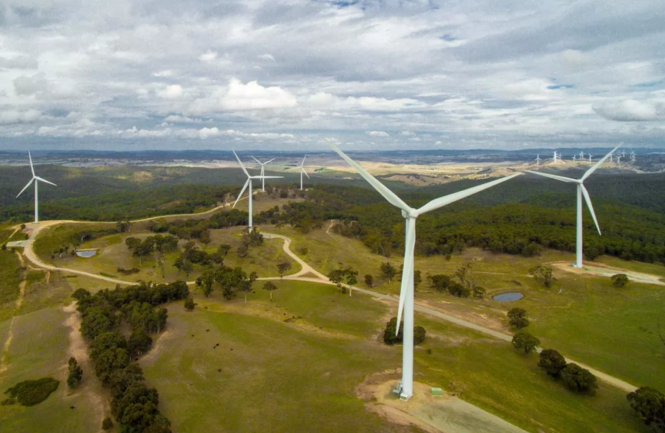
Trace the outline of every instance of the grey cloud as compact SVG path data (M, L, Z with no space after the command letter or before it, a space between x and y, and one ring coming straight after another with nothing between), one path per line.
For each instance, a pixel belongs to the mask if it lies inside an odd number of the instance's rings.
M611 120L626 122L633 121L648 121L665 120L665 101L661 102L642 101L630 100L623 100L614 102L604 103L593 107L594 111L605 118Z

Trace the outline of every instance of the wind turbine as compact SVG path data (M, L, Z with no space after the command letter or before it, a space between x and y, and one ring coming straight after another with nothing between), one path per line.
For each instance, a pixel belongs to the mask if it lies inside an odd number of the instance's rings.
M591 162L592 162L592 156L589 152L588 157L588 161Z
M29 151L29 156L30 166L32 173L32 178L28 183L19 193L16 197L18 198L34 181L35 192L34 193L35 206L34 209L34 223L39 223L38 212L38 184L40 181L54 186L58 186L57 185L40 177L36 176L33 165L30 152Z
M560 162L560 155L556 152L558 151L554 151L553 156L553 163L555 164L559 162Z
M601 235L601 231L592 205L590 197L583 183L595 170L621 146L620 144L595 164L579 179L574 179L545 173L526 170L527 172L546 177L565 182L577 184L577 208L576 231L576 260L573 266L578 268L582 268L583 242L582 234L583 230L582 195L586 202L595 224L599 235Z
M265 187L264 166L268 164L273 161L274 161L275 158L263 163L259 161L259 160L252 156L253 159L259 164L260 164L261 168L260 176L262 177L262 191L266 192L265 191Z
M400 398L405 400L413 396L413 352L414 344L413 340L414 326L414 251L416 239L416 221L418 216L442 207L489 188L519 175L519 173L505 177L471 188L435 199L417 209L410 207L396 195L333 144L329 143L330 147L336 152L348 163L390 203L401 210L401 214L405 219L405 245L404 260L398 309L396 333L399 333L401 315L404 314L403 340L403 359Z
M577 155L573 154L573 161L574 161L578 160L576 159Z
M584 158L584 153L582 150L579 155L580 155L580 160L583 160Z
M300 190L303 190L303 173L308 179L310 178L304 168L304 164L306 157L305 155L300 165L298 166L300 170Z
M535 159L537 167L538 166L539 166L541 159L539 158L539 154L537 154L537 158Z
M234 209L239 200L242 196L245 190L249 186L248 210L249 212L249 231L251 232L253 229L252 206L252 180L257 179L267 179L283 178L283 176L266 176L262 175L256 176L251 176L248 172L236 153L233 150L233 152L243 171L248 178L236 200L233 206Z

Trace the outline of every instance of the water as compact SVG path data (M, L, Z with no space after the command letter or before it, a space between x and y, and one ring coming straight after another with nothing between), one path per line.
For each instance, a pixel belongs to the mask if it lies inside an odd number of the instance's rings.
M82 251L77 251L76 253L78 257L86 258L90 258L96 255L97 251L98 250L84 250Z
M505 292L507 293L502 293L493 297L493 300L501 302L504 302L515 301L523 298L523 294L519 292Z

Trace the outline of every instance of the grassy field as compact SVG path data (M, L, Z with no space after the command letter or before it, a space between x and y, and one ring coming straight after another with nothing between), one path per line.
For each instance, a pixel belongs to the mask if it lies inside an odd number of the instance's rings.
M665 376L661 375L665 354L665 348L657 334L657 326L665 326L665 291L663 287L631 283L624 289L613 288L608 278L555 271L557 280L553 288L547 289L528 275L528 270L538 264L559 261L572 261L574 255L556 251L545 251L541 256L529 258L502 254L494 254L474 248L470 248L446 261L442 256L416 257L416 268L421 270L424 280L417 292L417 299L450 313L499 330L508 331L506 311L517 306L527 309L533 322L529 330L540 338L544 347L555 348L570 357L598 368L638 386L651 385L665 391ZM388 259L371 253L362 243L318 230L304 236L293 228L265 228L294 238L292 249L297 252L299 247L306 246L310 252L302 257L324 273L336 267L349 265L363 273L372 273L377 284L373 289L383 293L399 294L399 283L377 280L380 264ZM434 292L428 286L425 276L429 274L451 274L464 263L471 263L475 282L488 291L485 300L461 299ZM612 259L609 264L637 271L654 273L660 266ZM526 295L521 301L504 303L493 301L491 296L508 291L518 291ZM392 256L389 260L397 267L401 266L401 257Z
M142 361L148 380L160 391L162 411L173 421L175 431L190 432L212 429L216 431L394 431L383 421L365 412L361 402L354 394L354 388L369 374L399 367L401 363L401 346L389 347L378 341L382 329L391 314L391 308L360 294L351 298L339 294L334 287L285 281L274 294L274 303L269 303L267 292L257 289L246 305L241 299L230 303L220 300L217 291L210 300L197 299L198 305L194 312L185 312L180 304L170 306L168 333L158 339L156 351ZM536 356L522 356L506 343L487 338L477 333L417 316L417 321L428 329L428 340L416 352L416 381L461 390L463 398L531 432L647 432L631 412L622 392L602 385L595 397L573 395L538 370Z
M143 281L165 282L180 279L195 280L203 270L200 266L195 266L195 270L187 279L185 274L180 274L173 265L180 252L169 253L165 255L164 278L153 257L147 257L140 260L132 256L125 244L126 237L144 238L154 234L149 232L137 232L107 235L81 244L80 248L95 248L99 249L96 255L91 258L84 258L68 255L51 259L52 245L58 245L65 239L80 228L78 225L61 225L51 229L39 237L35 244L35 250L45 262L61 267L75 269L129 281ZM283 240L266 239L263 245L251 248L247 257L239 258L235 253L241 242L240 235L244 227L233 227L225 229L211 230L212 243L205 245L198 243L198 247L211 253L215 251L220 244L229 244L233 248L225 258L225 264L232 267L239 266L248 273L255 272L261 277L278 276L276 264L285 260L292 264L292 272L297 272L301 267L282 251ZM119 267L127 269L137 267L140 273L125 276L118 272Z
M17 256L14 252L7 250L4 251L0 250L0 321L6 320L14 315L16 301L19 295L19 285L22 280L23 273L20 262Z
M66 385L68 338L69 329L63 323L67 315L59 309L50 308L20 316L14 321L12 342L8 357L9 365L7 371L0 376L0 391L4 392L8 388L24 380L52 377L60 381L58 389L45 401L35 406L25 407L19 405L7 406L0 406L0 424L2 433L37 432L87 433L99 430L101 419L87 397L80 393L70 393ZM94 373L90 371L84 371L84 381L89 380ZM7 329L6 322L1 322L0 329Z

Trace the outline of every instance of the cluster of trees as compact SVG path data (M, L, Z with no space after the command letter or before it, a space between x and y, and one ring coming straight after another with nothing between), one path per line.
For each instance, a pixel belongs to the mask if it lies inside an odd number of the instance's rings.
M548 265L538 265L528 270L528 274L532 276L537 280L541 282L545 287L550 288L554 283L555 279L553 275L553 268Z
M640 387L635 391L628 394L627 399L632 409L637 413L647 426L657 433L661 433L665 432L665 395L656 389L649 387Z
M201 276L196 280L196 284L203 292L206 297L210 296L216 284L222 290L222 294L225 299L230 300L236 297L238 293L243 293L246 301L247 294L252 291L252 286L258 275L254 272L248 274L239 267L232 268L228 267L221 263L216 267L205 270Z
M484 288L476 284L473 276L471 263L468 263L458 268L452 276L441 274L427 276L430 282L431 287L438 292L448 292L452 295L461 298L467 298L472 296L477 299L483 299L486 293Z
M598 386L596 377L589 371L573 363L566 363L565 359L558 351L551 349L544 349L540 354L539 367L543 368L547 374L556 380L560 380L566 387L572 391L579 393L593 394Z
M130 362L147 351L153 342L150 333L160 332L166 327L167 309L155 307L168 302L189 298L189 292L186 282L180 281L168 284L151 285L145 283L125 289L103 290L93 295L85 289L78 289L72 296L79 302L77 307L82 317L81 332L89 343L90 356L95 365L95 373L105 387L110 390L112 397L112 412L120 427L120 431L135 433L170 433L170 423L158 410L158 394L156 390L146 387L140 365ZM120 331L123 322L133 330L127 341Z
M521 308L514 308L509 310L507 314L509 321L510 327L519 330L525 328L530 324L530 320L528 319L528 315L527 311Z
M132 237L127 237L125 240L125 244L132 253L133 256L139 258L140 264L144 258L154 254L155 259L158 263L161 256L165 253L176 251L178 247L178 240L176 237L169 235L165 236L159 235L154 236L149 236L141 240L140 238Z
M178 219L171 221L160 219L151 221L148 228L155 233L168 233L182 239L197 239L205 244L210 243L210 229L217 229L248 224L248 213L237 209L232 209L226 212L217 212L207 219Z
M76 388L80 383L82 379L83 375L83 371L77 361L74 357L70 357L68 364L68 374L67 383L69 388L72 389Z
M387 324L384 331L383 340L385 344L390 345L401 344L403 341L403 326L400 326L399 334L396 332L397 322L397 318L393 317ZM426 330L421 326L414 326L414 345L418 345L424 342L426 337Z
M342 269L338 269L330 271L328 275L329 281L335 284L342 293L346 293L346 285L352 287L358 283L357 276L358 276L358 272L349 267ZM352 296L352 290L350 287L349 292L349 296Z
M48 398L50 394L54 392L59 387L59 381L49 377L39 379L23 381L6 390L5 393L9 397L1 402L2 405L12 405L17 402L24 406L33 406L40 403Z

